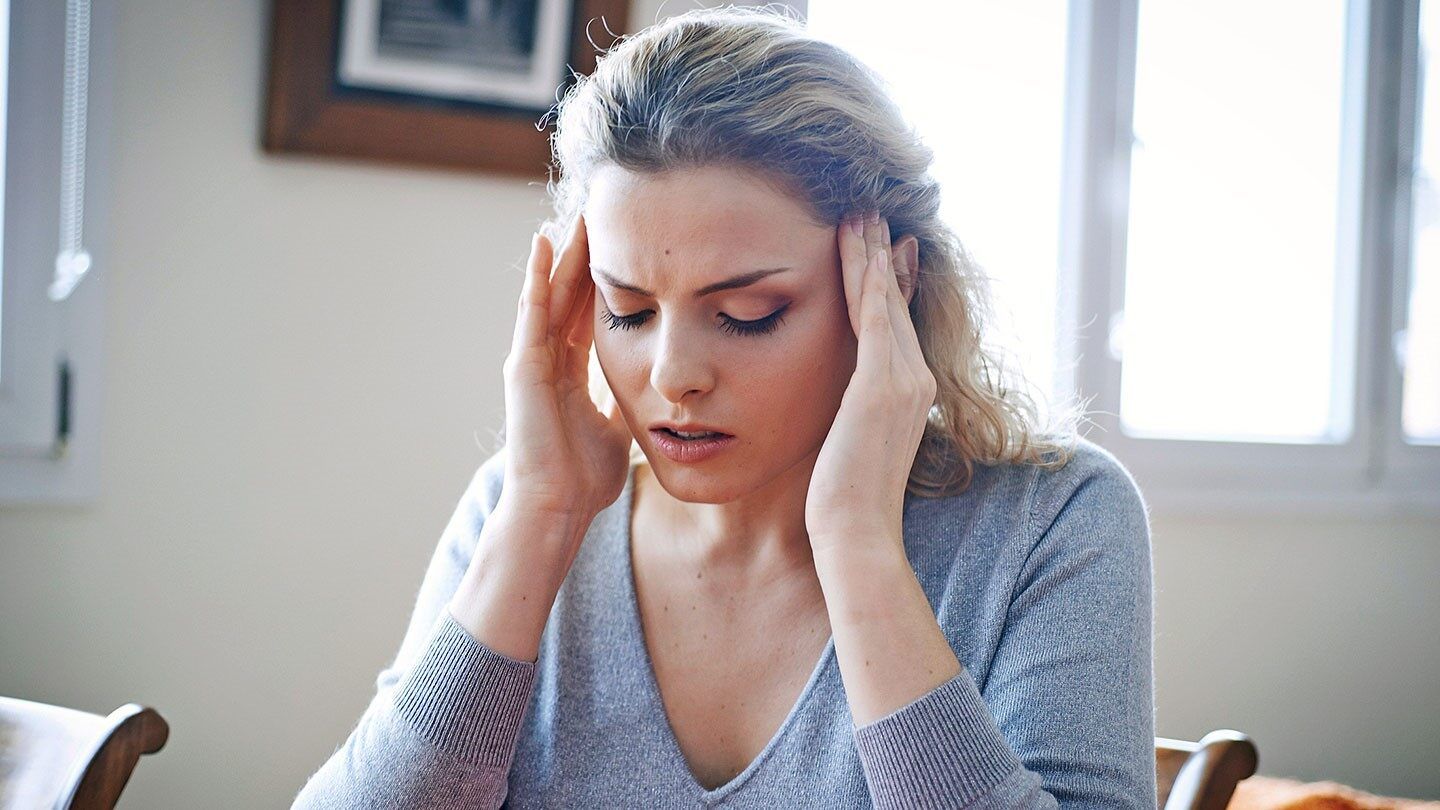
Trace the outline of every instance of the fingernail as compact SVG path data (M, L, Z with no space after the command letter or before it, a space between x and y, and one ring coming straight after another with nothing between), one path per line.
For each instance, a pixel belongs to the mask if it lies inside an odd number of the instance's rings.
M847 224L852 234L858 237L863 237L863 230L861 217L858 215L849 217Z

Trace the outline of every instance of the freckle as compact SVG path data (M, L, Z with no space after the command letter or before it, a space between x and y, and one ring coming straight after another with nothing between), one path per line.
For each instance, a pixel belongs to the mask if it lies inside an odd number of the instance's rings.
M703 573L699 571L697 571L696 576L697 579L701 579L703 577Z
M702 639L707 640L708 640L708 634L702 634Z
M870 666L870 662L867 658L865 661L865 666L868 667Z

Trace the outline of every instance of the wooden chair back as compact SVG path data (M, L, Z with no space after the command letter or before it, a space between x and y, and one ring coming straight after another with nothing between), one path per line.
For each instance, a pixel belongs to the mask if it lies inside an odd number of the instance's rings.
M1159 810L1225 810L1239 782L1255 774L1258 764L1258 752L1251 738L1238 731L1223 729L1210 732L1197 742L1156 737L1156 761Z
M0 696L0 809L112 810L141 755L160 751L168 737L168 724L155 710L131 702L104 716L62 707Z

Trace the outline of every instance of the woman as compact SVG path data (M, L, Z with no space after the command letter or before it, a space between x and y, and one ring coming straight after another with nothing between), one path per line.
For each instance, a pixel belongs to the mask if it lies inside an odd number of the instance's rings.
M299 793L296 807L386 806L752 807L1155 807L1150 542L1144 502L1120 463L1071 432L1040 430L1031 407L979 342L986 309L982 277L938 216L939 189L926 172L931 158L869 71L841 50L810 38L796 21L766 10L727 8L683 13L622 42L561 101L554 144L561 179L552 186L558 217L533 242L511 350L505 364L506 446L481 465L435 551L400 651L352 734Z

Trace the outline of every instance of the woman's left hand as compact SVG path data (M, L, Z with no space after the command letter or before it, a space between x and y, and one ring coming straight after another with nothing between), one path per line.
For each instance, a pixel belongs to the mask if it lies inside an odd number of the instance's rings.
M814 467L806 501L806 525L814 552L852 552L858 543L863 549L903 550L902 521L906 486L936 393L936 381L925 360L892 264L889 224L872 212L869 217L848 219L837 227L845 294L851 324L858 339L856 367Z

